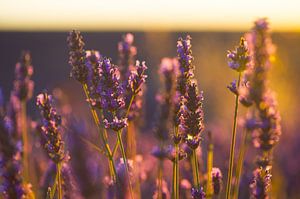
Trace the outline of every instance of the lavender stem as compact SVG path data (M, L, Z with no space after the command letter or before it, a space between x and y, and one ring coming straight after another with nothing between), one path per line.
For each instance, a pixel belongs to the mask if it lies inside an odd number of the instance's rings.
M228 175L228 178L226 188L226 199L229 199L230 197L231 188L232 178L233 169L234 157L234 151L236 139L236 134L237 118L239 102L239 95L238 93L236 94L235 105L234 115L233 124L232 137L231 141L230 156ZM241 72L239 72L237 86L237 90L239 89L241 77Z

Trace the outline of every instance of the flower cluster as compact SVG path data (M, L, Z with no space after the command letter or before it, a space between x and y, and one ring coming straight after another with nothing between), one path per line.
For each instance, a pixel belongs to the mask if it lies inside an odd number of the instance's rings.
M193 199L205 199L206 197L206 195L202 187L198 188L200 189L192 188L191 190L191 194Z
M229 67L236 71L241 72L245 71L249 65L250 57L248 51L247 44L244 38L241 38L239 46L237 46L235 50L231 51L228 51L227 57L229 58L229 62L228 63Z
M80 32L75 30L74 30L70 32L68 37L67 40L69 48L69 63L72 67L71 76L75 78L78 81L83 84L87 83L88 71L88 69L85 64L86 54L85 50L84 49L85 44L83 40L83 38Z
M143 87L146 80L147 76L145 73L146 69L147 71L147 67L143 61L141 65L139 61L136 61L136 63L135 67L131 70L129 74L128 79L125 83L126 88L125 97L126 107L126 111L129 107L128 119L131 120L137 116L140 109L141 109L142 103L142 97L143 93L142 88Z
M90 94L90 98L91 102L90 103L91 105L100 109L101 109L101 103L99 89L100 71L101 56L99 52L94 50L90 50L92 51L86 51L86 65L89 71L88 78L88 88Z
M195 77L194 76L193 69L194 71L194 66L193 62L194 58L192 55L191 44L191 37L188 35L185 39L179 38L178 42L177 43L177 49L179 64L179 69L180 73L177 80L177 89L181 96L185 96L186 91L186 87L190 82L191 78Z
M189 147L193 148L191 149L195 149L198 147L201 140L200 136L204 128L203 119L202 103L203 99L202 93L203 92L199 93L197 85L195 82L194 82L187 86L187 92L186 96L185 109L183 115L183 126L185 133L185 139Z
M251 193L251 197L254 199L268 199L268 191L270 187L271 183L271 177L272 177L269 170L256 169L253 173L254 176L253 180L250 185Z
M55 109L52 104L52 96L47 94L48 93L42 93L37 96L37 101L36 103L39 108L41 112L42 118L42 138L44 147L48 154L48 155L53 162L57 163L61 162L64 158L65 155L64 150L64 142L62 141L60 129L59 128L61 124L61 119L60 115L58 115Z
M29 52L27 51L23 51L21 55L20 61L16 64L15 71L15 77L13 94L18 97L19 101L27 100L31 98L33 93L34 82L31 79L31 78L33 74L33 68L31 64L31 56Z

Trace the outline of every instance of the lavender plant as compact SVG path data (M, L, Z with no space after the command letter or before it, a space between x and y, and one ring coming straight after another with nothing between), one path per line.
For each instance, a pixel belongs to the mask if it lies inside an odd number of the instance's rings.
M23 149L22 154L23 158L22 158L24 170L24 180L29 182L29 160L28 156L29 152L28 134L27 119L27 111L26 107L27 101L31 98L33 93L34 83L31 79L31 77L33 74L33 68L31 64L31 56L29 51L23 51L21 55L20 61L16 64L15 71L15 79L12 94L15 99L15 107L18 107L19 111L17 112L18 122L18 133L22 138Z
M239 103L239 90L241 82L241 77L243 72L247 69L249 61L250 61L250 57L248 53L247 45L244 38L241 38L240 43L240 45L233 51L229 51L227 57L229 58L229 62L228 63L229 67L238 72L238 80L233 82L230 86L228 86L229 90L234 93L235 97L235 104L234 115L233 124L232 135L230 151L228 176L227 184L226 189L226 198L229 199L231 196L231 188L233 171L234 159L235 147L236 137L236 133L237 119Z

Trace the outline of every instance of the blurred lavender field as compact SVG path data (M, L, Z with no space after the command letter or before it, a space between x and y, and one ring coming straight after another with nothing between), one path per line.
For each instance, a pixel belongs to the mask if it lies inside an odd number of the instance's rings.
M300 198L300 181L300 157L297 153L300 149L300 136L298 132L300 121L298 117L300 110L297 103L300 99L300 94L298 86L300 82L300 33L272 33L273 42L277 48L276 53L272 60L273 64L270 77L271 88L276 92L282 119L282 135L274 153L273 176L273 198ZM66 96L66 103L70 103L72 111L78 120L86 120L88 127L92 126L89 112L88 107L84 102L85 99L80 87L73 79L69 78L68 51L66 43L67 33L59 32L0 32L0 86L4 92L4 96L8 97L13 86L15 64L22 50L30 50L33 58L34 73L33 78L35 84L34 97L45 88L50 92L56 88L60 88ZM195 73L200 89L204 91L205 132L212 131L215 153L214 165L218 167L226 174L228 163L230 139L234 104L232 95L226 88L229 82L235 78L234 74L227 66L226 50L233 47L244 33L216 32L192 32L193 52L195 59ZM137 59L146 61L148 68L148 75L145 108L142 115L143 122L141 124L140 137L137 143L138 154L144 154L145 173L149 175L154 166L150 162L155 160L150 154L156 141L152 132L156 117L157 104L155 97L160 87L159 78L157 73L160 60L164 57L176 57L176 41L179 36L185 36L187 33L132 32L135 36L135 45L138 50ZM97 49L102 54L109 55L114 61L118 58L117 44L124 33L118 32L82 32L86 42L86 49ZM253 170L253 154L249 154L244 166L246 175L241 179L245 181L245 190L241 191L240 199L247 195L248 182ZM95 186L82 192L88 198L96 198L97 188L98 179L90 179L91 183ZM40 115L35 107L35 100L30 100L28 109L29 115L35 120ZM77 172L84 172L75 162L77 157L73 154L71 162ZM207 136L204 132L203 159L206 160ZM141 187L145 190L149 189L149 194L141 198L152 198L153 187ZM95 137L95 129L91 129L89 136ZM95 162L88 165L88 167L97 167ZM72 146L76 152L78 146ZM72 134L68 134L71 140ZM103 175L99 170L99 176ZM246 111L241 108L241 112Z

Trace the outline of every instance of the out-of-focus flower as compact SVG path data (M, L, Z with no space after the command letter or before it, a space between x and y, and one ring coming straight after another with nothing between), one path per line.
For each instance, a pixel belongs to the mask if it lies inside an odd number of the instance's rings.
M167 183L165 180L162 180L161 185L161 197L159 197L158 189L157 191L156 189L152 198L155 199L161 198L164 199L170 199L171 197L170 191L169 191ZM156 184L157 182L157 188L159 183L157 180Z
M69 64L72 66L71 75L73 77L78 81L83 84L87 83L88 73L88 69L85 64L86 54L85 50L84 49L85 44L83 40L83 38L80 32L75 30L74 30L70 32L68 37L67 40L69 48Z
M212 172L211 173L212 177L212 181L213 185L214 194L217 195L221 192L222 186L222 174L219 168L214 168L216 167L212 168Z
M267 199L269 198L268 193L269 187L270 189L271 177L272 177L268 170L256 169L253 173L254 177L252 183L250 184L251 194L251 198L256 199Z
M31 56L29 51L23 51L21 55L20 61L16 64L15 73L15 77L13 93L16 97L17 96L20 101L25 100L27 100L31 98L33 93L34 83L31 79L31 78L33 74L33 68L31 64Z
M193 199L205 199L206 197L206 195L202 187L198 188L198 189L196 188L192 188L191 190L191 194Z
M133 44L134 40L134 38L133 34L129 33L127 33L127 34L123 36L123 40L122 41L118 43L119 58L119 62L118 64L120 68L119 69L121 74L121 78L123 79L126 78L127 73L130 71L133 66L135 62L135 58L137 53L137 49L136 48Z
M57 163L61 162L64 158L65 157L64 148L64 143L61 138L60 126L61 124L61 116L57 114L56 109L53 107L52 102L52 96L47 94L48 93L42 93L37 96L37 101L36 103L39 108L41 112L42 118L42 135L44 142L43 144L45 149L47 152L50 159Z

